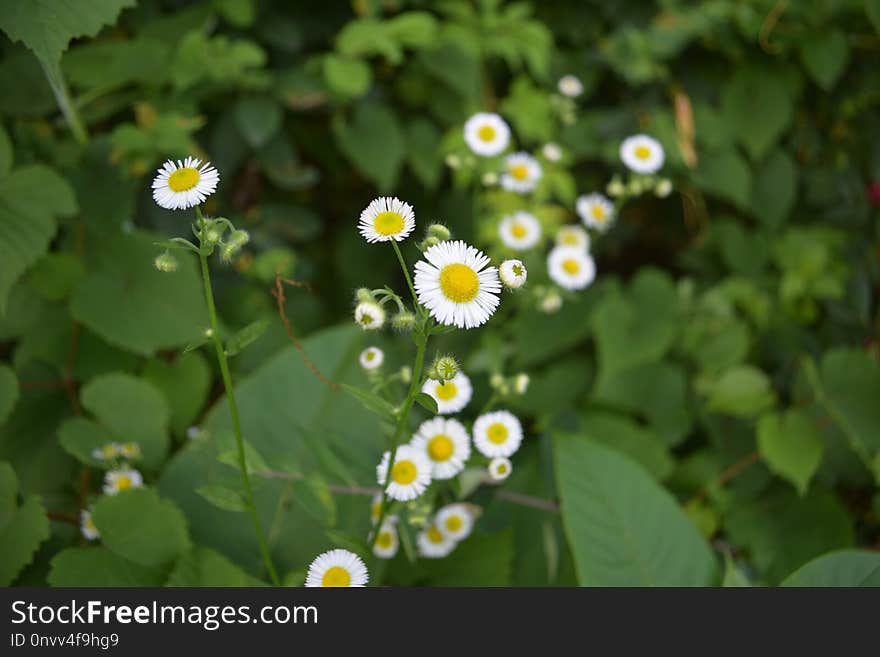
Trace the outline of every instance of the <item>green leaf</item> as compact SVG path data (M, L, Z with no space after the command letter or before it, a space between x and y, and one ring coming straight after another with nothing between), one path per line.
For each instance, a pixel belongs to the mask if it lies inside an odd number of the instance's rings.
M722 587L750 587L751 583L748 579L737 566L729 553L725 553L725 570L722 582Z
M200 487L196 489L197 493L213 505L221 509L238 512L247 510L247 506L241 493L226 486L218 484L213 484Z
M81 259L72 253L62 252L48 254L36 263L29 275L29 281L42 297L50 301L60 301L65 299L69 296L76 285L85 275L85 268Z
M757 427L757 442L760 455L771 471L791 482L801 495L805 494L811 479L820 465L824 444L822 436L809 416L802 412L793 409L780 413L767 413L759 419Z
M52 558L47 581L51 586L60 587L131 587L160 586L163 581L163 569L140 565L126 559L103 547L88 547L84 548L67 548L59 552Z
M9 586L25 566L29 565L41 543L49 537L49 522L39 497L35 495L26 498L21 506L17 506L18 481L12 468L8 463L0 462L0 554L4 555L0 561L0 586Z
M265 586L265 583L251 576L218 552L202 546L195 546L192 550L179 558L168 578L164 585L170 587L242 587Z
M780 585L787 587L880 587L880 553L860 550L841 550L823 555L807 563L784 580Z
M169 443L168 431L169 413L165 399L160 391L145 381L125 373L110 373L93 378L81 390L81 401L84 408L92 413L118 442L134 441L140 445L143 455L144 464L150 467L157 467L165 458Z
M402 49L396 40L388 32L385 22L372 18L361 18L349 22L341 29L336 37L336 50L342 55L353 57L380 55L384 56L392 65L401 63L403 56Z
M89 419L81 417L73 417L62 422L58 429L58 436L59 444L69 453L83 463L98 467L106 467L106 463L96 459L91 455L93 451L108 443L119 440L109 429Z
M102 496L93 508L93 519L100 533L103 544L118 555L143 566L159 566L171 562L189 548L186 519L174 503L168 500L161 500L155 490L148 488L139 488L120 493L114 496Z
M675 464L665 445L658 436L651 431L643 428L626 416L610 412L589 410L581 417L581 432L592 441L627 456L643 468L658 481L665 479L672 471Z
M330 53L323 58L323 72L328 88L335 93L348 98L358 98L368 91L372 82L372 70L368 64L361 60L337 55Z
M174 434L180 436L184 435L188 427L192 425L199 416L207 400L211 383L211 371L206 359L199 353L179 357L173 362L157 359L150 360L146 363L142 372L143 379L154 386L164 394L166 404L170 411L170 425Z
M0 178L5 177L11 170L14 159L13 147L7 132L1 123L0 125Z
M438 21L433 15L425 11L409 11L398 15L385 22L385 34L401 45L412 48L424 48L433 45L436 39L438 31Z
M759 164L755 173L750 206L754 216L770 227L777 227L785 222L796 200L798 171L796 164L784 150L778 149L772 152L763 162Z
M865 12L868 18L873 25L878 34L880 34L880 0L865 0Z
M627 458L581 436L558 434L553 439L555 464L558 482L563 522L581 585L604 586L704 586L712 584L717 576L715 560L709 547L672 497L638 466Z
M405 155L405 139L397 119L393 112L384 105L372 104L360 104L355 109L352 117L348 120L337 114L333 121L333 132L341 150L354 166L368 179L375 183L380 191L387 191L394 187Z
M14 371L6 365L0 364L0 425L4 424L14 408L19 396L19 390L18 381Z
M231 466L238 470L239 468L239 454L234 433L230 431L225 431L218 435L217 440L219 453L217 459L221 462ZM269 469L265 461L257 449L249 442L249 441L245 440L243 444L246 470L250 473L265 471Z
M0 27L14 41L20 41L33 51L49 72L57 70L61 56L72 39L84 36L95 36L104 25L114 23L122 8L134 6L136 0L95 0L86 4L72 0L10 0L0 5Z
M510 528L487 535L474 534L460 543L453 554L446 558L426 560L425 568L432 586L465 586L469 587L510 586L514 557L514 536Z
M765 373L757 368L750 365L738 365L727 370L715 381L709 385L707 406L711 411L744 417L751 417L775 405L776 401L776 395Z
M382 417L390 419L394 417L394 407L388 402L377 395L371 392L355 386L343 383L340 387L349 394L356 399L368 410ZM434 413L436 414L436 400Z
M438 413L438 407L436 399L430 395L420 392L415 396L415 401L426 410L435 415Z
M131 83L145 83L164 78L171 52L169 45L153 38L135 38L127 39L111 39L88 42L77 45L64 55L62 62L62 70L72 86L88 89L109 89Z
M839 30L824 30L812 36L800 41L799 52L803 64L807 71L816 83L826 91L830 91L834 86L846 68L849 58L849 47L845 33Z
M280 130L283 119L283 112L280 104L271 98L265 97L252 97L239 100L234 108L233 113L237 127L244 138L253 149L257 149L266 144Z
M771 69L763 67L737 67L734 75L723 87L721 91L722 110L733 131L754 160L762 158L779 139L789 126L794 116L794 104L789 85L784 77ZM754 117L761 117L757 122Z
M337 513L336 504L325 480L315 472L302 479L291 481L295 501L311 516L320 524L330 527L336 525Z
M694 174L696 182L703 190L717 197L731 202L740 208L748 208L752 195L752 174L746 161L736 149L716 151L710 151L700 155L699 165Z
M232 356L236 355L249 345L255 341L263 334L270 324L269 318L261 318L244 327L233 335L226 343L225 350L227 356Z
M434 189L439 181L443 171L442 160L439 154L441 139L440 132L433 122L422 117L417 117L406 126L406 143L407 163L423 185L430 189Z
M78 210L73 191L66 181L52 170L42 165L30 165L16 169L0 181L0 262L4 263L0 271L0 316L4 315L9 290L22 273L44 255L56 231L56 218L72 216Z
M92 271L77 287L71 300L71 312L74 318L88 327L110 343L144 356L151 356L159 349L180 347L200 338L208 322L207 312L195 263L189 257L179 257L179 270L173 274L156 271L153 262L157 254L154 236L137 231L107 241L97 256Z

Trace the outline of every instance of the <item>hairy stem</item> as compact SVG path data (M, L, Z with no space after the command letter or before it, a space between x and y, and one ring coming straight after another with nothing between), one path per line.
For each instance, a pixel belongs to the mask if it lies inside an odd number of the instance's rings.
M88 143L89 139L88 133L79 115L75 106L71 100L66 83L59 67L50 68L43 65L44 73L56 99L56 101L75 139L80 145L84 145Z

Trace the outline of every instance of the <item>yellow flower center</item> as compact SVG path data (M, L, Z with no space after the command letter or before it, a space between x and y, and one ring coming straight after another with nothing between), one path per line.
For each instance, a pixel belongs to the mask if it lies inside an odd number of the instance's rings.
M102 455L106 458L112 458L116 455L117 451L116 447L112 444L105 444L101 449Z
M432 526L427 533L428 540L433 543L441 543L445 540L443 535L436 526Z
M369 351L365 354L365 358L368 362L373 360L375 357L375 352Z
M386 236L398 234L404 229L404 219L398 212L386 211L377 215L374 220L374 229L380 234Z
M520 239L524 238L527 234L528 231L524 225L520 223L514 223L511 229L511 233L515 238Z
M453 532L453 533L458 531L462 528L464 523L463 519L459 516L452 515L448 517L445 524L448 531Z
M333 566L327 570L322 579L322 586L327 587L350 587L351 577L347 570L339 566Z
M505 463L501 463L496 466L496 471L498 475L502 475L506 474L507 470L507 466Z
M416 479L417 473L417 469L414 463L408 460L403 460L395 463L392 469L392 478L394 482L403 485L411 484Z
M86 529L93 532L97 531L97 528L94 522L91 517L88 517L85 521L84 525L85 525Z
M566 245L575 246L579 244L578 236L572 232L567 232L569 233L564 233L561 237L562 244Z
M642 160L648 159L651 155L651 150L648 146L642 145L636 147L634 152L636 157Z
M479 292L479 280L477 274L472 268L460 263L454 263L444 267L440 273L439 280L441 290L446 298L457 303L465 303L473 300Z
M361 323L364 325L371 325L374 321L373 317L368 313L366 312L362 314L361 319Z
M450 458L454 451L454 443L447 435L439 434L430 439L428 446L428 453L432 460L437 461L445 461Z
M578 273L580 269L580 263L575 259L567 259L562 262L562 267L565 272L571 275L574 275Z
M508 439L509 432L506 426L503 423L497 422L488 427L487 434L489 441L495 444L502 444Z
M376 544L379 548L384 549L388 549L392 547L393 541L393 535L389 532L381 532L377 538Z
M187 191L195 187L198 183L200 179L200 174L195 168L185 167L176 170L168 176L168 185L171 190L175 192L182 192Z
M132 486L132 481L130 477L126 475L122 475L117 478L116 483L116 487L119 491L130 489Z
M516 180L522 181L527 179L528 175L528 169L526 165L522 164L511 166L510 173Z
M443 401L449 401L455 398L457 394L457 388L455 384L450 381L438 383L435 389L435 396Z
M478 136L482 141L486 142L490 142L495 139L496 134L496 130L490 125L484 125L478 129Z
M378 500L371 505L371 517L378 520L381 510L381 500Z
M525 273L523 265L515 264L513 265L512 265L511 269L515 277L520 277Z
M604 208L600 205L596 204L591 207L590 211L592 215L595 219L600 221L604 219L606 214Z

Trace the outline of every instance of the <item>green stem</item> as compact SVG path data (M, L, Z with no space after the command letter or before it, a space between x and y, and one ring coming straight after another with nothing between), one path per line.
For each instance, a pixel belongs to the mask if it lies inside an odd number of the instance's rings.
M81 145L86 145L89 140L88 133L69 95L66 83L59 67L55 67L51 70L43 64L44 73L56 99L56 101L76 141Z
M218 321L216 313L207 257L204 253L200 253L200 257L202 276L211 325L211 336L214 343L229 406L237 447L238 461L245 493L245 502L252 520L259 547L264 565L273 584L280 587L280 582L271 558L257 511L250 479L247 469L244 446L237 404L235 397L229 368L224 347L220 338Z
M396 241L392 240L391 242L399 263L404 274L407 284L412 295L413 301L415 305L415 308L418 308L418 300L410 274L398 245Z

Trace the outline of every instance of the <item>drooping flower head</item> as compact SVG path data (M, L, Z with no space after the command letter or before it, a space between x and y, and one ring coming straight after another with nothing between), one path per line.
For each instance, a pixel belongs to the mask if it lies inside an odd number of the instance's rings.
M559 79L557 86L560 93L567 97L574 98L579 96L583 93L584 89L583 83L575 76L571 74L568 74Z
M455 541L460 541L468 537L473 529L474 517L469 506L461 503L455 503L443 507L438 510L435 519L435 524L446 534Z
M525 211L520 211L504 216L500 221L498 230L500 239L505 246L513 250L522 251L530 249L537 245L541 237L541 224L533 214Z
M359 362L362 368L366 370L374 370L380 367L384 360L384 352L377 347L371 346L362 351L359 357Z
M219 182L219 172L206 161L203 165L198 158L188 157L182 162L169 160L165 162L154 179L152 185L154 201L161 207L171 210L182 210L201 204L210 195L214 193Z
M523 194L533 190L541 178L543 172L540 163L532 156L524 152L518 152L507 156L504 162L504 168L499 182L504 189Z
M521 260L515 259L511 259L503 261L499 268L499 275L502 282L505 286L511 289L517 289L523 286L527 280L528 272Z
M656 172L663 166L665 159L664 147L655 139L645 134L637 134L624 139L620 147L620 158L626 167L639 174L652 174Z
M385 312L380 304L372 301L361 301L355 308L354 317L357 324L364 330L375 330L379 329L384 325L386 316Z
M459 370L452 379L441 381L429 379L423 384L422 391L434 398L437 403L439 414L443 415L456 413L465 408L471 399L473 390L469 377Z
M502 481L509 477L512 472L512 462L507 458L503 457L499 457L491 460L488 467L488 473L493 481Z
M568 290L580 290L585 288L593 282L596 273L595 264L591 256L584 250L573 247L556 247L549 253L547 264L549 276L555 283Z
M364 587L368 581L368 572L363 560L357 555L347 550L341 549L334 549L318 555L310 565L305 583L305 587Z
M416 498L423 493L431 482L431 464L423 452L409 445L402 445L397 448L394 463L391 469L390 479L387 475L389 467L390 452L385 452L380 463L377 467L377 482L384 487L388 478L386 490L389 498L402 501L408 501Z
M613 204L605 197L601 194L597 193L592 193L587 195L583 195L578 198L576 202L576 211L587 227L593 228L602 232L606 231L611 225L615 216Z
M464 139L469 148L477 155L488 157L498 155L506 149L510 140L510 129L506 122L497 114L491 113L477 113L470 117L464 125Z
M465 427L457 420L449 418L435 417L422 423L413 437L411 443L413 447L422 451L431 463L432 467L432 478L440 480L450 479L462 471L471 452L470 443L470 438Z
M358 226L360 234L370 243L393 241L403 241L415 228L415 218L414 211L411 205L402 201L395 197L379 197L371 202L361 213Z
M518 418L508 411L500 410L481 415L475 420L473 428L474 444L478 451L489 458L500 457L509 457L519 449L523 436L522 428Z

